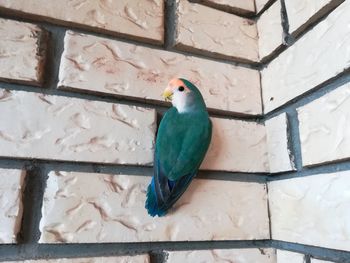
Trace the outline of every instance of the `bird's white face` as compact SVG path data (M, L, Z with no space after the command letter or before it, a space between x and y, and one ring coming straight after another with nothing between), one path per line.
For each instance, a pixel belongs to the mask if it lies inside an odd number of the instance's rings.
M189 103L189 95L192 91L186 86L182 80L178 79L174 79L169 82L169 83L166 89L164 90L163 95L166 101L171 101L173 106L177 108L178 112L181 113L186 112L186 109Z

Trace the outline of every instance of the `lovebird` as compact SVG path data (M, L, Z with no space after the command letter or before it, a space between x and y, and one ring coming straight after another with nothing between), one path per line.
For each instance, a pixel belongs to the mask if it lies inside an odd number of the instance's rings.
M156 140L154 164L154 175L147 191L145 207L151 216L164 216L167 212L183 194L195 176L204 158L210 144L212 132L212 125L202 95L196 86L187 80L179 78L171 80L164 91L163 96L166 101L172 101L172 107L165 114L160 123Z

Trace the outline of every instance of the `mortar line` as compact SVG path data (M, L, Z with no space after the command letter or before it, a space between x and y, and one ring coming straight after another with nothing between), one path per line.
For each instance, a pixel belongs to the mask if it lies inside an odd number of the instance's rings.
M342 250L338 250L324 247L314 246L303 244L289 242L277 240L272 240L271 243L272 247L276 248L277 249L285 250L311 256L313 258L335 262L344 263L350 263L350 252Z

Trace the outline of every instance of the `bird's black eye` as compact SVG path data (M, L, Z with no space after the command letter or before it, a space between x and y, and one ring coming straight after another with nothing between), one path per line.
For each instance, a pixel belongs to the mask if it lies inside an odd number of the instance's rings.
M178 87L178 89L180 92L184 91L185 88L183 86L179 86L181 87Z

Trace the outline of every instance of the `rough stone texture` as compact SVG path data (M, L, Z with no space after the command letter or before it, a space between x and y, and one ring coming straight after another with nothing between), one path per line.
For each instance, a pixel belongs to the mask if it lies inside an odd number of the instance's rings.
M20 229L20 225L22 216L22 191L25 175L25 171L12 169L0 169L0 227L0 243L15 243L17 234Z
M298 109L299 126L303 165L312 165L332 161L350 158L350 83L344 85L316 100Z
M169 256L167 262L168 263L190 262L193 263L223 263L227 262L242 263L276 263L276 259L275 250L270 248L259 249L255 248L249 248L245 249L222 249L208 250L186 251L182 251L168 252Z
M188 2L187 0L176 0L177 4L177 8L176 12L177 20L176 36L175 40L177 48L184 50L200 51L202 53L207 52L227 57L239 59L245 61L258 61L258 41L257 28L254 21L247 19L202 5Z
M267 141L268 154L270 171L272 173L288 171L295 170L294 161L288 145L289 138L288 133L288 121L287 116L284 112L276 117L272 118L265 122Z
M349 251L350 245L350 186L350 171L313 175L306 177L287 179L277 181L269 182L268 186L269 192L269 201L271 224L272 239L309 245Z
M261 15L257 22L257 26L259 34L259 55L260 59L262 59L270 54L282 44L283 36L283 31L281 17L281 1L276 1L272 6Z
M195 179L167 216L159 218L154 218L148 215L144 206L146 189L151 179L150 177L130 175L116 175L70 172L50 172L45 192L40 225L41 237L39 243L79 242L134 242L157 241L212 240L240 240L263 239L269 238L269 221L267 212L266 189L265 185L257 183L199 179Z
M285 0L285 2L288 18L289 25L289 29L290 33L295 33L297 30L300 31L300 27L304 28L311 23L313 17L317 16L318 13L323 13L321 9L329 9L330 7L340 3L345 0L311 0L307 1L303 0Z
M248 172L269 172L268 149L267 150L266 131L264 125L253 122L226 119L212 118L213 128L212 142L201 167L201 169L208 170L216 170Z
M144 254L146 255L130 256L106 257L101 257L79 258L72 258L50 259L42 259L35 260L13 261L6 261L2 263L150 263L150 260L149 255Z
M265 7L268 2L270 2L270 0L255 0L256 8L256 12L258 13Z
M305 263L305 256L302 254L288 251L282 250L277 250L277 263Z
M312 89L322 83L342 72L350 66L350 33L348 29L350 26L350 1L345 1L324 20L317 25L294 44L269 64L267 68L262 71L262 84L264 108L266 113L278 107Z
M153 148L156 125L156 114L154 110L138 107L86 100L18 91L11 91L0 89L0 156L11 157L21 157L102 163L151 165L153 161Z
M161 94L170 80L175 77L184 77L195 83L200 89L208 107L247 114L261 114L262 110L261 103L259 72L254 70L231 65L155 49L147 48L112 40L68 32L65 38L65 49L61 61L59 80L59 86L72 89L93 91L103 93L157 101L163 100Z
M234 10L240 13L245 14L251 14L255 13L255 5L254 0L203 0L200 2L203 2L210 5L220 6L221 7L228 10Z
M139 38L158 43L163 42L163 36L164 32L163 21L164 2L162 0L142 1L119 0L117 1L99 1L77 0L61 0L58 6L56 0L0 0L0 8L18 11L27 15L46 20L53 21L66 25L93 29L96 31L104 31L126 35L131 38Z
M46 36L45 38L46 33L36 26L32 24L19 22L0 18L0 79L17 82L29 83L34 85L38 85L42 82L45 42Z

